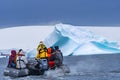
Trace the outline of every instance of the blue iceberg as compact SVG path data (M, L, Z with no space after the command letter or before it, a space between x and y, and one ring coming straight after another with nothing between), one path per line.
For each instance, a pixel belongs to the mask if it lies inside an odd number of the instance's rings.
M44 41L45 45L48 47L55 46L59 46L61 50L62 51L64 56L75 55L83 55L98 54L103 54L116 53L120 53L120 50L118 46L117 42L112 41L108 41L102 37L95 35L90 31L85 29L78 26L74 26L65 24L58 24L56 25L55 26L54 30ZM32 55L32 57L34 53L31 52L35 52L35 49L30 52L29 53L28 55L29 57L31 53Z

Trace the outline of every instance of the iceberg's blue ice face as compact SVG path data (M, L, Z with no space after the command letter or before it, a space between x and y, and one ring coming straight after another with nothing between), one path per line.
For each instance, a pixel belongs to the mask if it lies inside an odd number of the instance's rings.
M56 45L60 47L61 51L62 51L64 56L73 55L82 55L95 54L99 54L114 53L120 53L120 48L119 50L117 42L114 42L108 41L102 37L94 35L93 33L83 28L78 27L76 26L61 24L57 24L55 27L54 31L44 40L44 42L47 47L56 46ZM31 50L33 51L29 51L28 57L34 57L36 53L36 49Z
M118 47L117 42L112 42L108 41L102 37L97 36L95 35L91 32L87 30L76 26L68 25L61 24L57 24L55 27L54 31L46 38L44 42L45 42L45 43L48 47L50 46L54 46L58 45L62 51L64 56L71 55L81 55L85 54L83 55L90 54L96 54L111 53L120 53L120 49L118 49Z

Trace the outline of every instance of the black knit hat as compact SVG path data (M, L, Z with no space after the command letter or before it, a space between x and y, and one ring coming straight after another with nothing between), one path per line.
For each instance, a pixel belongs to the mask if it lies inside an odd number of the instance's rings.
M59 46L55 46L56 51L58 48L59 50Z
M21 50L23 49L19 49L19 52L23 51Z

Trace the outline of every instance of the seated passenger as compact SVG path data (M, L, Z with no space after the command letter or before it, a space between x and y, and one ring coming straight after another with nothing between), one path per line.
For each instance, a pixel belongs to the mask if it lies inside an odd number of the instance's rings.
M48 54L48 64L50 69L55 68L55 58L54 51L53 47L49 47L47 51L49 52L47 52Z
M16 68L16 50L11 50L11 55L9 56L9 60L7 68L8 67Z
M24 54L22 49L21 48L18 52L16 60L16 64L17 64L16 68L21 69L26 68L26 66L28 62Z
M36 59L48 59L47 48L41 40L40 43L37 48L37 52Z
M36 59L38 63L36 67L40 67L39 66L41 63L43 67L44 66L43 68L45 69L43 70L48 70L49 66L48 68L48 59L47 48L44 44L43 41L40 41L40 43L37 48L37 54L35 58ZM39 59L41 62L39 64Z
M56 57L56 61L55 61L57 66L59 66L63 65L63 55L60 49L59 50L59 46L55 46L55 51Z

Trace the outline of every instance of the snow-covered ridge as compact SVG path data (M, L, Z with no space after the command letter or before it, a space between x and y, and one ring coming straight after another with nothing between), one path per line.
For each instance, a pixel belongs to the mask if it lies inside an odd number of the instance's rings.
M51 33L54 27L52 26L24 26L20 27L14 27L10 28L0 29L0 51L1 49L5 49L18 48L16 49L22 48L26 50L26 49L30 49L35 48L40 41L40 40L44 40L45 38L46 37Z

